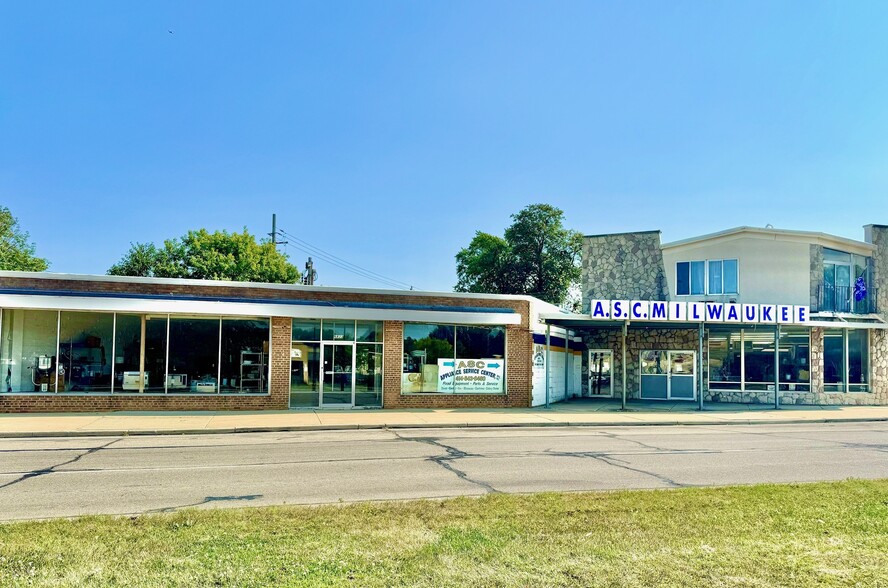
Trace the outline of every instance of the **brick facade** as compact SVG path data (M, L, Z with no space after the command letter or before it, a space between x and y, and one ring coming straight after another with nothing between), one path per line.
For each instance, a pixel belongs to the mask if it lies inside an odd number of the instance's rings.
M0 275L0 288L29 290L33 294L41 290L91 293L114 293L256 299L355 302L452 307L474 307L511 310L521 314L521 324L506 326L506 394L496 395L400 394L403 323L398 321L384 322L383 408L482 407L528 407L531 403L531 372L532 338L530 322L530 302L526 299L442 296L433 294L405 295L386 293L334 291L295 286L284 288L236 285L200 285L181 283L145 283L140 281L44 279L30 279ZM0 394L0 412L82 412L128 410L166 411L287 410L289 405L290 377L291 318L271 317L269 394L205 394L71 393Z
M527 407L531 406L532 382L532 335L528 326L506 326L506 394L446 394L424 393L401 394L401 387L403 352L403 321L385 321L384 326L383 394L383 408L508 408Z

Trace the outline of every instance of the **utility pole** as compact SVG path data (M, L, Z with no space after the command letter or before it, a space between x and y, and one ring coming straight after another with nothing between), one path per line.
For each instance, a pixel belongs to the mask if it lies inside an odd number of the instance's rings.
M269 234L271 238L272 243L275 248L279 245L286 245L288 241L278 241L278 232L276 226L276 214L273 213L272 218L272 230Z
M305 265L305 271L303 275L303 285L314 285L315 281L317 277L317 273L313 266L313 262L311 257L309 257Z

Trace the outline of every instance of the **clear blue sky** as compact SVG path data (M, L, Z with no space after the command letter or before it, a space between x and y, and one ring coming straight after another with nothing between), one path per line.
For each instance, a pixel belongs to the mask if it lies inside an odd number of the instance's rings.
M201 227L268 233L272 211L277 213L280 227L343 258L422 289L451 289L455 281L453 255L479 230L501 233L513 212L532 202L548 202L565 210L568 225L586 234L660 228L665 242L742 224L816 230L862 239L862 224L888 221L888 2L664 2L320 1L310 2L5 2L0 9L0 202L13 210L57 272L103 273L135 241L159 241ZM321 284L379 286L318 261ZM289 250L300 267L305 255Z

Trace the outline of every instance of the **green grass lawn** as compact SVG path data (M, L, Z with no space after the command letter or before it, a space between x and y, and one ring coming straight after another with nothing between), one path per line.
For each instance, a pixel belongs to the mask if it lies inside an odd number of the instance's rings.
M888 586L888 480L810 484L582 494L494 495L481 498L314 507L285 507L224 510L191 510L173 514L121 518L97 517L0 525L0 586L631 586Z

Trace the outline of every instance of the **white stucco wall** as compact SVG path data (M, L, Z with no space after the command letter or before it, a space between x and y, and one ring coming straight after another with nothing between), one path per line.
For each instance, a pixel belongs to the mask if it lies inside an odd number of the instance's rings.
M663 256L670 299L694 301L703 300L724 300L731 299L741 303L776 303L806 305L810 303L810 243L796 240L782 240L762 235L740 235L730 238L681 245L676 247L664 247ZM718 260L719 259L738 259L738 295L676 296L676 263L682 261Z

